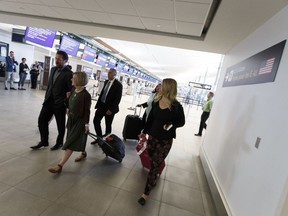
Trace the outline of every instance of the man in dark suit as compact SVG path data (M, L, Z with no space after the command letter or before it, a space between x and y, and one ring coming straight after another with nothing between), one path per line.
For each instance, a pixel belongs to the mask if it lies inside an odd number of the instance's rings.
M55 61L56 67L51 68L50 75L44 101L38 120L38 125L41 137L41 141L36 145L30 147L33 149L38 149L42 147L46 147L49 145L48 140L49 131L48 124L54 114L57 123L58 135L56 143L50 150L56 150L62 147L65 131L66 109L66 98L67 93L71 91L72 85L71 81L73 74L69 68L65 65L68 60L68 56L66 52L62 51L58 51L56 54Z
M95 116L93 121L95 129L97 135L101 137L103 136L101 126L101 120L105 117L106 130L105 133L106 135L112 132L112 124L114 117L114 116L118 111L119 113L119 104L121 100L122 96L122 90L123 88L121 83L115 78L117 74L116 70L111 68L108 72L108 80L105 81L104 86L101 92L96 105L95 108L96 109ZM97 140L93 142L90 144L95 144L98 142Z

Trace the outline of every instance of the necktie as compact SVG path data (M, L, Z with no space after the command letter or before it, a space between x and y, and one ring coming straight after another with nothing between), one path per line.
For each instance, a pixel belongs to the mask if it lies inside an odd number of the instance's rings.
M108 90L110 85L110 81L109 80L105 87L101 98L101 102L105 103L107 94L108 94Z

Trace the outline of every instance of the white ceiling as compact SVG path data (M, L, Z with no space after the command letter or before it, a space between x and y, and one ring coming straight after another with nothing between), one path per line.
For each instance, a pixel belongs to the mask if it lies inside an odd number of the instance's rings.
M109 44L117 49L149 71L161 77L175 75L188 79L192 72L193 77L201 76L208 71L216 71L207 66L210 60L202 64L203 57L199 60L190 50L194 50L224 54L255 30L262 24L280 10L287 5L288 0L222 0L205 38L201 37L204 24L213 1L209 0L81 0L0 0L0 22L29 26L42 27L96 37L117 39L122 41L104 40ZM167 47L181 48L183 50L169 49ZM195 66L193 59L202 66Z
M207 18L208 11L212 4L212 0L81 0L0 0L0 22L7 23L16 24L28 26L42 27L92 36L96 36L165 46L219 53L225 53L236 45L277 12L287 5L288 0L222 0L204 40L199 40L198 36L202 33L203 26Z
M120 52L124 54L150 72L163 79L163 78L172 77L177 78L178 81L182 83L188 83L188 81L198 81L203 82L206 73L206 83L213 84L218 71L219 65L221 62L222 55L218 54L175 48L154 45L132 42L109 39L100 38L105 42Z
M148 30L191 36L201 36L203 28L211 6L212 0L198 0L194 1L172 0L90 0L81 1L77 0L14 0L3 1L1 1L1 9L2 11L41 16L95 23L132 28L143 30Z

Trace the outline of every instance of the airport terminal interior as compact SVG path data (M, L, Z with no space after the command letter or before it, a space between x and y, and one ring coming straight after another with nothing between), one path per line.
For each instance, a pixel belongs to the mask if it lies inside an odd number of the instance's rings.
M12 91L6 91L2 88L0 92L1 101L0 112L6 114L0 116L1 133L0 160L0 215L30 215L39 215L43 216L54 215L69 216L103 215L107 216L118 215L133 216L137 215L188 216L214 215L215 211L208 186L199 157L199 148L203 138L193 136L198 128L202 108L195 105L185 105L186 122L185 126L177 131L177 137L174 141L171 151L166 161L166 167L161 175L156 187L151 193L150 199L144 207L136 202L143 192L148 171L142 168L140 161L135 149L137 144L136 140L129 140L125 141L126 155L121 163L105 156L100 148L89 143L93 141L90 137L87 142L87 150L88 156L84 162L75 163L74 159L80 154L75 152L65 166L61 174L54 175L47 171L50 166L58 162L63 154L63 150L51 151L49 147L34 151L29 147L38 143L40 137L37 125L37 120L42 104L45 91L40 90ZM125 95L122 99L120 106L120 111L115 117L113 124L113 133L122 138L122 131L126 115L135 113L127 108L132 106L133 96ZM55 118L50 124L50 147L55 144L57 133ZM94 132L93 123L95 100L92 104L90 126L91 132ZM137 95L136 101L140 103L148 100L146 95Z
M288 102L282 94L287 92L288 68L287 36L288 2L283 0L266 1L248 0L236 1L220 0L69 0L0 0L0 216L187 216L288 216L287 127L288 118L285 114L288 107ZM74 152L60 173L53 174L47 170L57 164L65 151L49 149L56 143L58 132L55 117L49 123L49 146L34 150L30 149L40 141L38 118L43 102L52 68L56 63L55 57L58 50L65 51L69 57L67 64L75 71L86 73L89 79L86 89L92 97L89 131L95 133L93 122L95 107L102 89L110 68L117 70L117 78L123 85L122 99L112 125L112 132L123 140L126 155L121 162L105 155L99 145L89 144L95 140L88 136L86 147L88 157L79 162L74 161L81 152ZM127 115L143 116L145 109L135 106L147 102L154 88L166 78L174 78L178 84L177 99L183 107L186 125L177 129L170 152L165 160L166 165L144 206L137 201L143 193L149 170L143 167L136 149L139 140L125 139L122 134ZM14 82L5 88L4 82L10 73L7 67L10 51L14 52L16 60L20 63L22 58L26 58L28 67L39 64L40 68L36 77L28 71L23 87L17 85L20 81L18 64L13 66ZM198 130L209 91L215 92L211 113L201 137ZM104 118L101 123L104 130L105 124ZM273 102L267 105L267 98Z
M132 216L139 215L157 215L209 216L216 215L215 207L199 156L199 150L203 137L193 136L198 130L203 104L206 100L206 95L215 83L222 58L220 54L199 53L197 59L209 58L214 57L214 63L201 69L205 73L197 74L189 80L174 77L178 82L178 100L184 107L186 122L184 127L177 130L177 135L170 153L166 159L166 165L145 206L139 205L137 201L143 192L147 177L148 170L142 167L136 148L138 141L131 139L124 140L125 146L125 156L121 163L105 155L99 146L89 144L94 140L89 136L86 149L88 156L85 160L78 163L73 161L80 153L76 152L63 168L63 173L54 175L48 172L48 168L58 163L63 154L62 150L51 151L50 148L55 144L58 133L55 118L50 123L49 146L35 151L30 148L39 142L40 135L37 122L42 105L47 85L44 80L45 73L44 56L50 53L52 58L51 67L52 67L57 48L66 51L69 55L68 63L73 69L87 73L90 78L86 88L93 98L92 102L90 120L90 132L95 133L93 122L96 104L109 68L115 67L117 71L117 78L123 84L123 94L120 106L120 112L115 115L112 132L121 138L126 115L143 115L146 109L135 106L146 102L157 84L161 83L161 79L143 68L118 55L112 57L106 52L109 46L90 46L90 53L97 50L97 55L90 57L93 62L89 62L89 52L84 58L90 40L86 39L86 44L81 44L74 38L74 34L61 32L61 43L59 31L56 35L52 48L47 48L28 38L30 27L15 25L1 24L2 39L9 40L10 49L5 51L13 50L17 60L21 55L27 59L29 67L37 60L42 63L42 69L38 77L36 89L32 87L31 75L28 71L24 85L25 91L20 89L16 91L9 88L5 91L3 81L0 90L1 103L0 108L5 115L0 116L1 127L0 162L0 215L10 216L19 215L57 215L61 216L82 215L101 215L105 216L114 215ZM170 50L162 47L153 49L165 49L172 54L169 58L178 53L178 57L192 54L195 59L197 54L184 50ZM64 49L65 40L76 46L76 48ZM19 76L16 72L14 87L18 88ZM127 50L130 44L122 42ZM37 31L44 30L35 28L33 34ZM101 125L105 129L104 118ZM114 43L107 38L106 42ZM23 44L23 36L26 40ZM16 70L20 71L17 65Z

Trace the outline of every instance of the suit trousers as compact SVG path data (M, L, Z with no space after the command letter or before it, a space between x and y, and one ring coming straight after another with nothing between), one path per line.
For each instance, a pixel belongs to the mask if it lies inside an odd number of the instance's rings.
M110 115L106 115L107 109L107 108L103 105L96 109L95 115L93 121L94 126L97 136L103 137L101 125L101 121L105 116L105 122L106 128L105 133L106 135L110 133L111 133L112 129L112 124L114 117L115 114L113 113Z
M66 111L66 106L63 104L54 104L54 102L52 99L48 99L43 105L38 118L38 125L40 133L41 138L41 142L44 144L48 144L49 130L49 122L54 114L56 121L57 125L58 133L56 144L57 145L63 145L63 143L65 132Z
M202 135L202 132L205 127L205 130L207 126L206 123L207 119L209 118L210 112L203 112L201 116L201 120L200 122L198 134L201 135Z
M34 73L31 73L31 77L30 75L31 81L31 87L32 89L36 89L37 87L38 74Z

